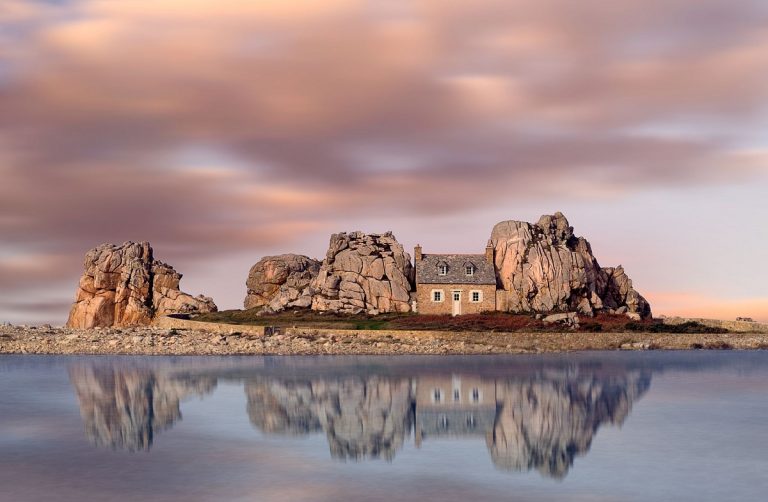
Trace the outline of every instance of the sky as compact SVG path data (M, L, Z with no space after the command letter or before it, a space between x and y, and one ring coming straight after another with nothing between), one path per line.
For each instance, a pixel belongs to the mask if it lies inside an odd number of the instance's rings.
M494 223L507 219L536 221L540 215L563 211L578 235L586 236L602 266L623 265L639 290L651 303L655 314L727 318L745 315L768 322L768 64L768 4L763 0L368 0L216 0L3 0L0 4L0 321L63 324L74 296L85 252L103 242L150 240L157 256L183 273L182 290L213 296L220 308L241 307L249 267L264 255L294 252L322 258L332 232L360 230L371 233L391 230L408 249L420 242L426 252L482 252Z

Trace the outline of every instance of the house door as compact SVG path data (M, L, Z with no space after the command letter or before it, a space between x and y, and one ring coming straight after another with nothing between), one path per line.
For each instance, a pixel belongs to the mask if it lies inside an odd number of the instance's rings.
M461 314L461 291L452 291L452 316L456 316Z

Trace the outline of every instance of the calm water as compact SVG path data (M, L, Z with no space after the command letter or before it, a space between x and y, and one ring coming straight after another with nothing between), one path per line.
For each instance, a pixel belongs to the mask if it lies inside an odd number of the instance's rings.
M768 352L604 353L526 357L344 357L264 358L46 357L0 356L0 501L132 500L152 501L243 500L274 501L462 501L511 500L534 501L691 500L768 500Z

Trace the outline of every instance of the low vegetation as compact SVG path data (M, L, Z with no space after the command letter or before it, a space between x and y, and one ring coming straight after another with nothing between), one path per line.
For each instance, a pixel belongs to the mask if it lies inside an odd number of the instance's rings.
M299 309L277 313L263 314L257 309L249 310L231 310L199 315L193 318L198 321L234 324L291 327L309 327L321 329L382 330L430 330L465 332L562 332L566 327L556 324L548 324L530 315L495 312L457 316L443 315L423 315L411 313L390 313L373 316L364 314L352 315L329 312L317 312L306 309ZM709 327L696 322L688 322L677 325L667 325L659 320L632 321L622 315L601 314L592 318L582 317L580 325L576 331L591 333L615 333L619 332L636 333L679 333L683 334L698 333L716 334L727 333L726 329Z

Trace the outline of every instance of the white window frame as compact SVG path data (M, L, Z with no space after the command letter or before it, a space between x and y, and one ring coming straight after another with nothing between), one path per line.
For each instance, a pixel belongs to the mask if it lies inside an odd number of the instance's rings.
M444 401L444 394L441 388L434 388L431 394L431 400L433 404L442 404Z
M431 301L435 303L440 303L444 302L445 297L444 290L440 289L432 289L430 295ZM440 299L438 300L435 299L435 293L439 293Z
M481 303L483 300L483 294L482 290L470 290L469 294L470 296L470 302L473 303ZM474 294L477 293L478 295L478 300L474 300Z
M473 387L475 388L470 389L468 393L468 401L473 404L478 404L482 403L483 398L483 394L481 390L477 387ZM477 399L474 399L474 393L477 392Z
M465 274L468 276L473 276L475 267L470 265L465 267Z
M446 276L448 273L448 265L446 264L442 264L438 265L438 275L442 276Z

